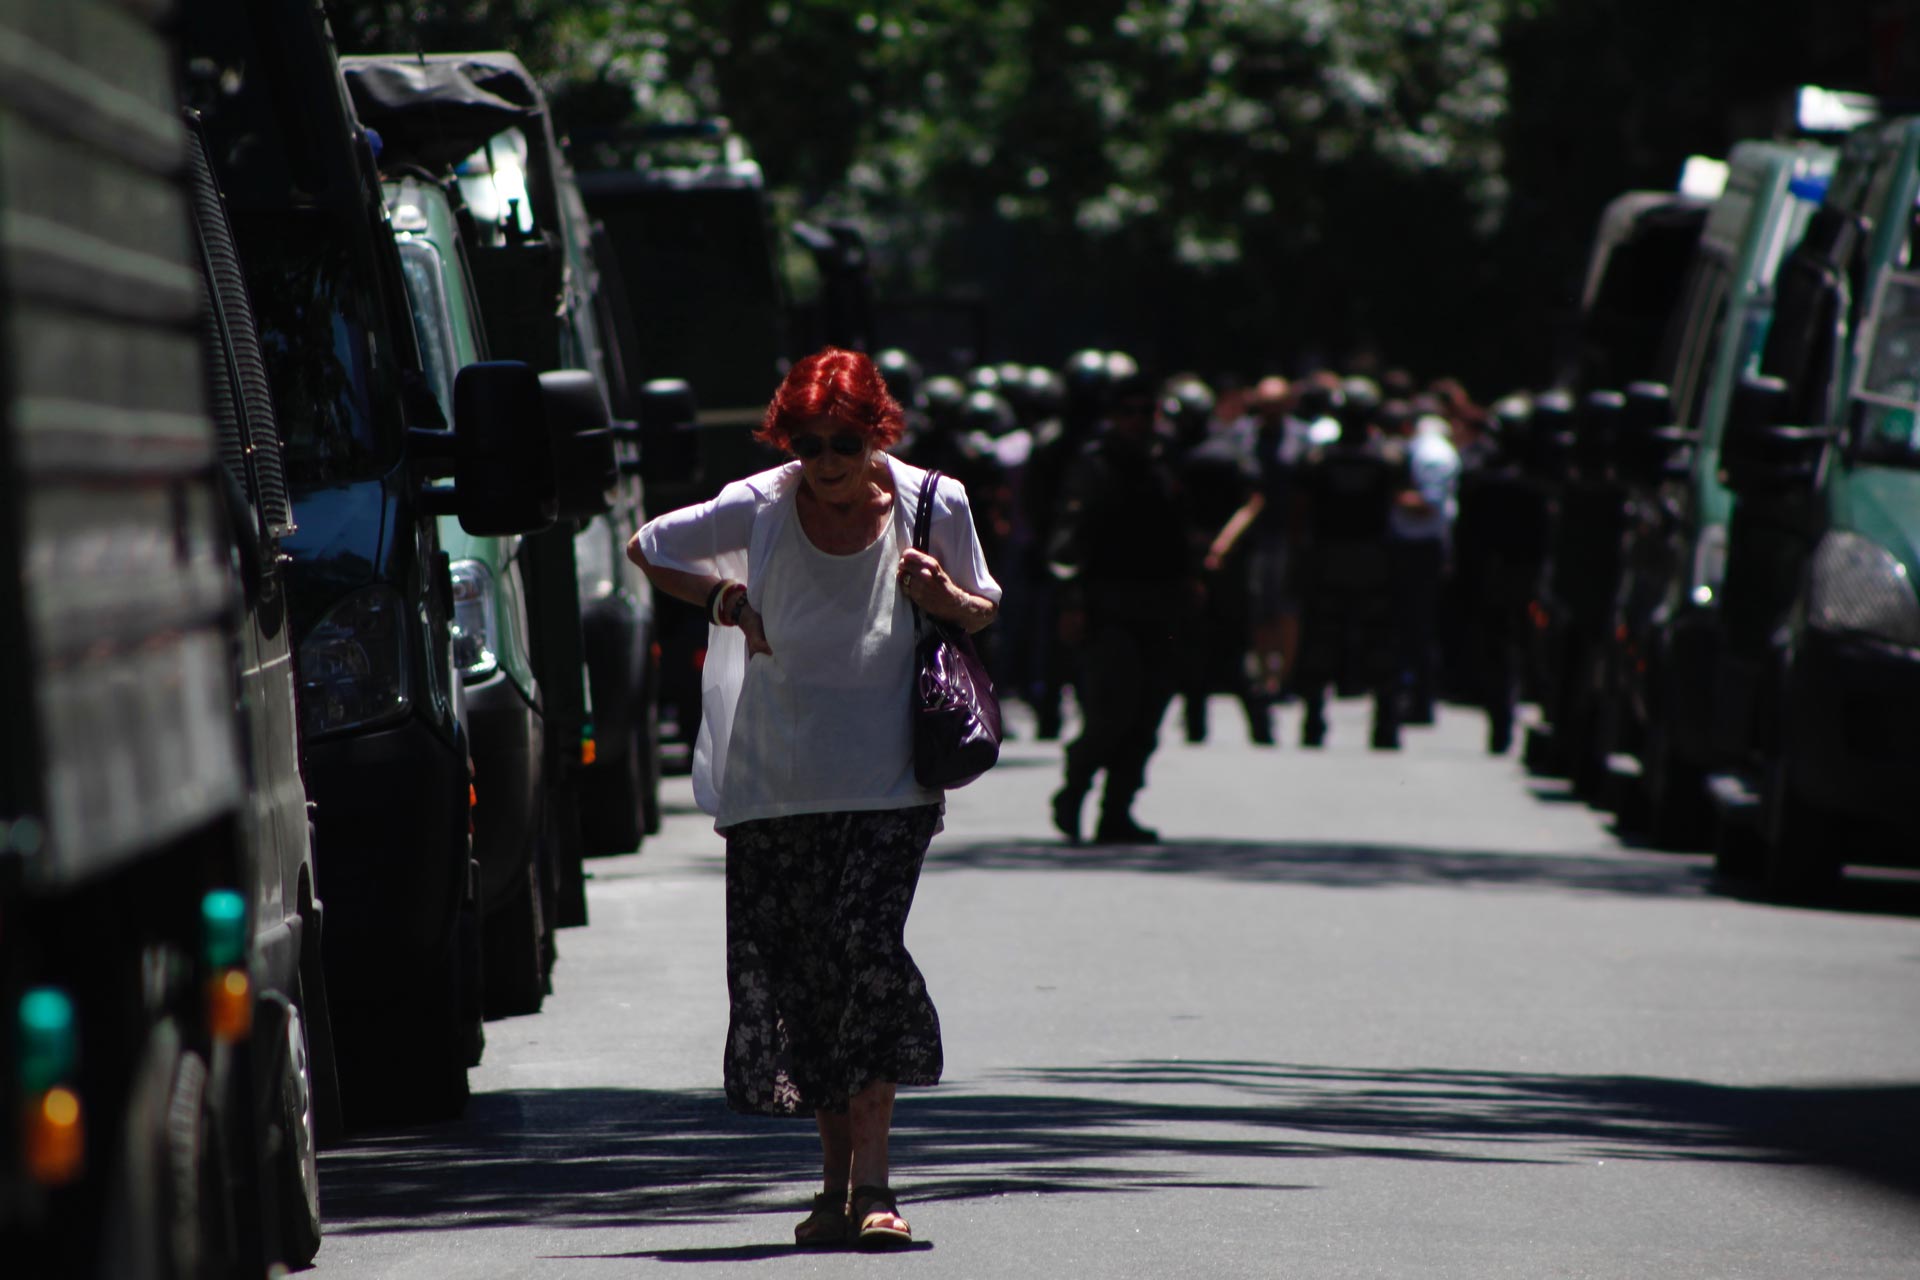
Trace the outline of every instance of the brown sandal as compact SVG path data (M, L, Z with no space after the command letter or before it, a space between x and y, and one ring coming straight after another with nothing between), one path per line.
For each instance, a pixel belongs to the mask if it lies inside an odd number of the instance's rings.
M849 1203L849 1217L856 1236L856 1243L863 1249L902 1248L912 1243L912 1236L908 1224L898 1213L897 1201L889 1188L871 1185L854 1188Z
M843 1246L848 1242L850 1227L847 1202L844 1196L833 1192L823 1192L813 1198L811 1213L794 1230L796 1246L803 1248L826 1248Z

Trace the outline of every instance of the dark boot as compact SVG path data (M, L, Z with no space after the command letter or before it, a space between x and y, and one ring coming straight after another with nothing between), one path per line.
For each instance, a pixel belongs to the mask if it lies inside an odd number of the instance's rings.
M1081 812L1087 792L1085 788L1078 789L1068 786L1055 793L1051 801L1053 823L1070 845L1078 846L1082 841L1080 830Z
M1302 728L1302 746L1308 748L1318 748L1324 745L1329 726L1325 714L1325 688L1314 687L1303 691L1301 695L1305 713Z
M1120 812L1117 816L1104 810L1093 838L1095 844L1158 844L1159 838L1157 831L1140 826L1127 812Z

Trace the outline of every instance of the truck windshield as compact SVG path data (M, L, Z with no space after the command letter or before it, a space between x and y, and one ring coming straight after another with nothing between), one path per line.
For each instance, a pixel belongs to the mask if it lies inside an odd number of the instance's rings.
M318 222L304 227L300 215L279 214L239 226L262 345L275 391L289 479L296 492L368 479L385 473L398 459L403 438L391 382L391 361L383 358L375 286L357 266L350 251Z
M1872 312L1864 365L1855 394L1855 441L1863 459L1890 465L1920 467L1920 273L1887 272Z

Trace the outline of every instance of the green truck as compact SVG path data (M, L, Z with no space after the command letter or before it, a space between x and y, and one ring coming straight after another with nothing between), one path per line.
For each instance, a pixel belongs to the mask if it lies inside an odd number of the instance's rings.
M1726 767L1712 782L1730 830L1749 816L1758 840L1729 839L1720 852L1723 871L1753 870L1773 895L1798 898L1830 888L1846 865L1920 861L1920 824L1905 794L1920 752L1920 610L1914 586L1920 565L1920 280L1913 270L1920 182L1920 117L1864 126L1845 139L1824 199L1780 270L1775 305L1758 372L1744 376L1736 390L1722 455L1723 476L1735 495L1719 614L1721 653L1712 684L1714 748Z
M517 57L504 51L429 55L372 55L343 61L358 115L381 134L389 160L441 178L457 201L478 320L494 355L526 362L541 373L561 478L559 524L525 541L518 551L526 583L531 661L539 685L547 751L545 786L557 813L559 922L585 923L582 855L632 852L658 823L652 594L619 550L644 517L635 459L639 427L611 420L612 405L632 402L624 350L615 337L613 287L594 251L594 232L538 84Z
M1751 141L1738 144L1728 156L1726 186L1709 211L1665 336L1672 382L1631 387L1635 423L1655 430L1622 439L1636 462L1634 509L1625 554L1628 577L1617 600L1608 667L1607 745L1634 758L1638 768L1621 799L1623 814L1660 846L1685 847L1706 839L1709 811L1704 781L1712 763L1711 699L1732 497L1721 478L1721 444L1738 375L1756 367L1772 316L1776 273L1787 251L1801 236L1832 172L1833 149L1818 144Z

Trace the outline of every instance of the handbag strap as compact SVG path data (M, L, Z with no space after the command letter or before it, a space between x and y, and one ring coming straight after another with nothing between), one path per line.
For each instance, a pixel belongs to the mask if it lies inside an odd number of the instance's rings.
M916 511L912 545L915 549L925 552L929 546L933 499L937 484L943 473L935 468L927 472L920 488Z
M912 545L915 549L925 552L929 549L934 492L943 473L936 469L929 469L926 474L920 488L915 516ZM913 615L916 641L921 637L923 623L920 609L909 600Z

